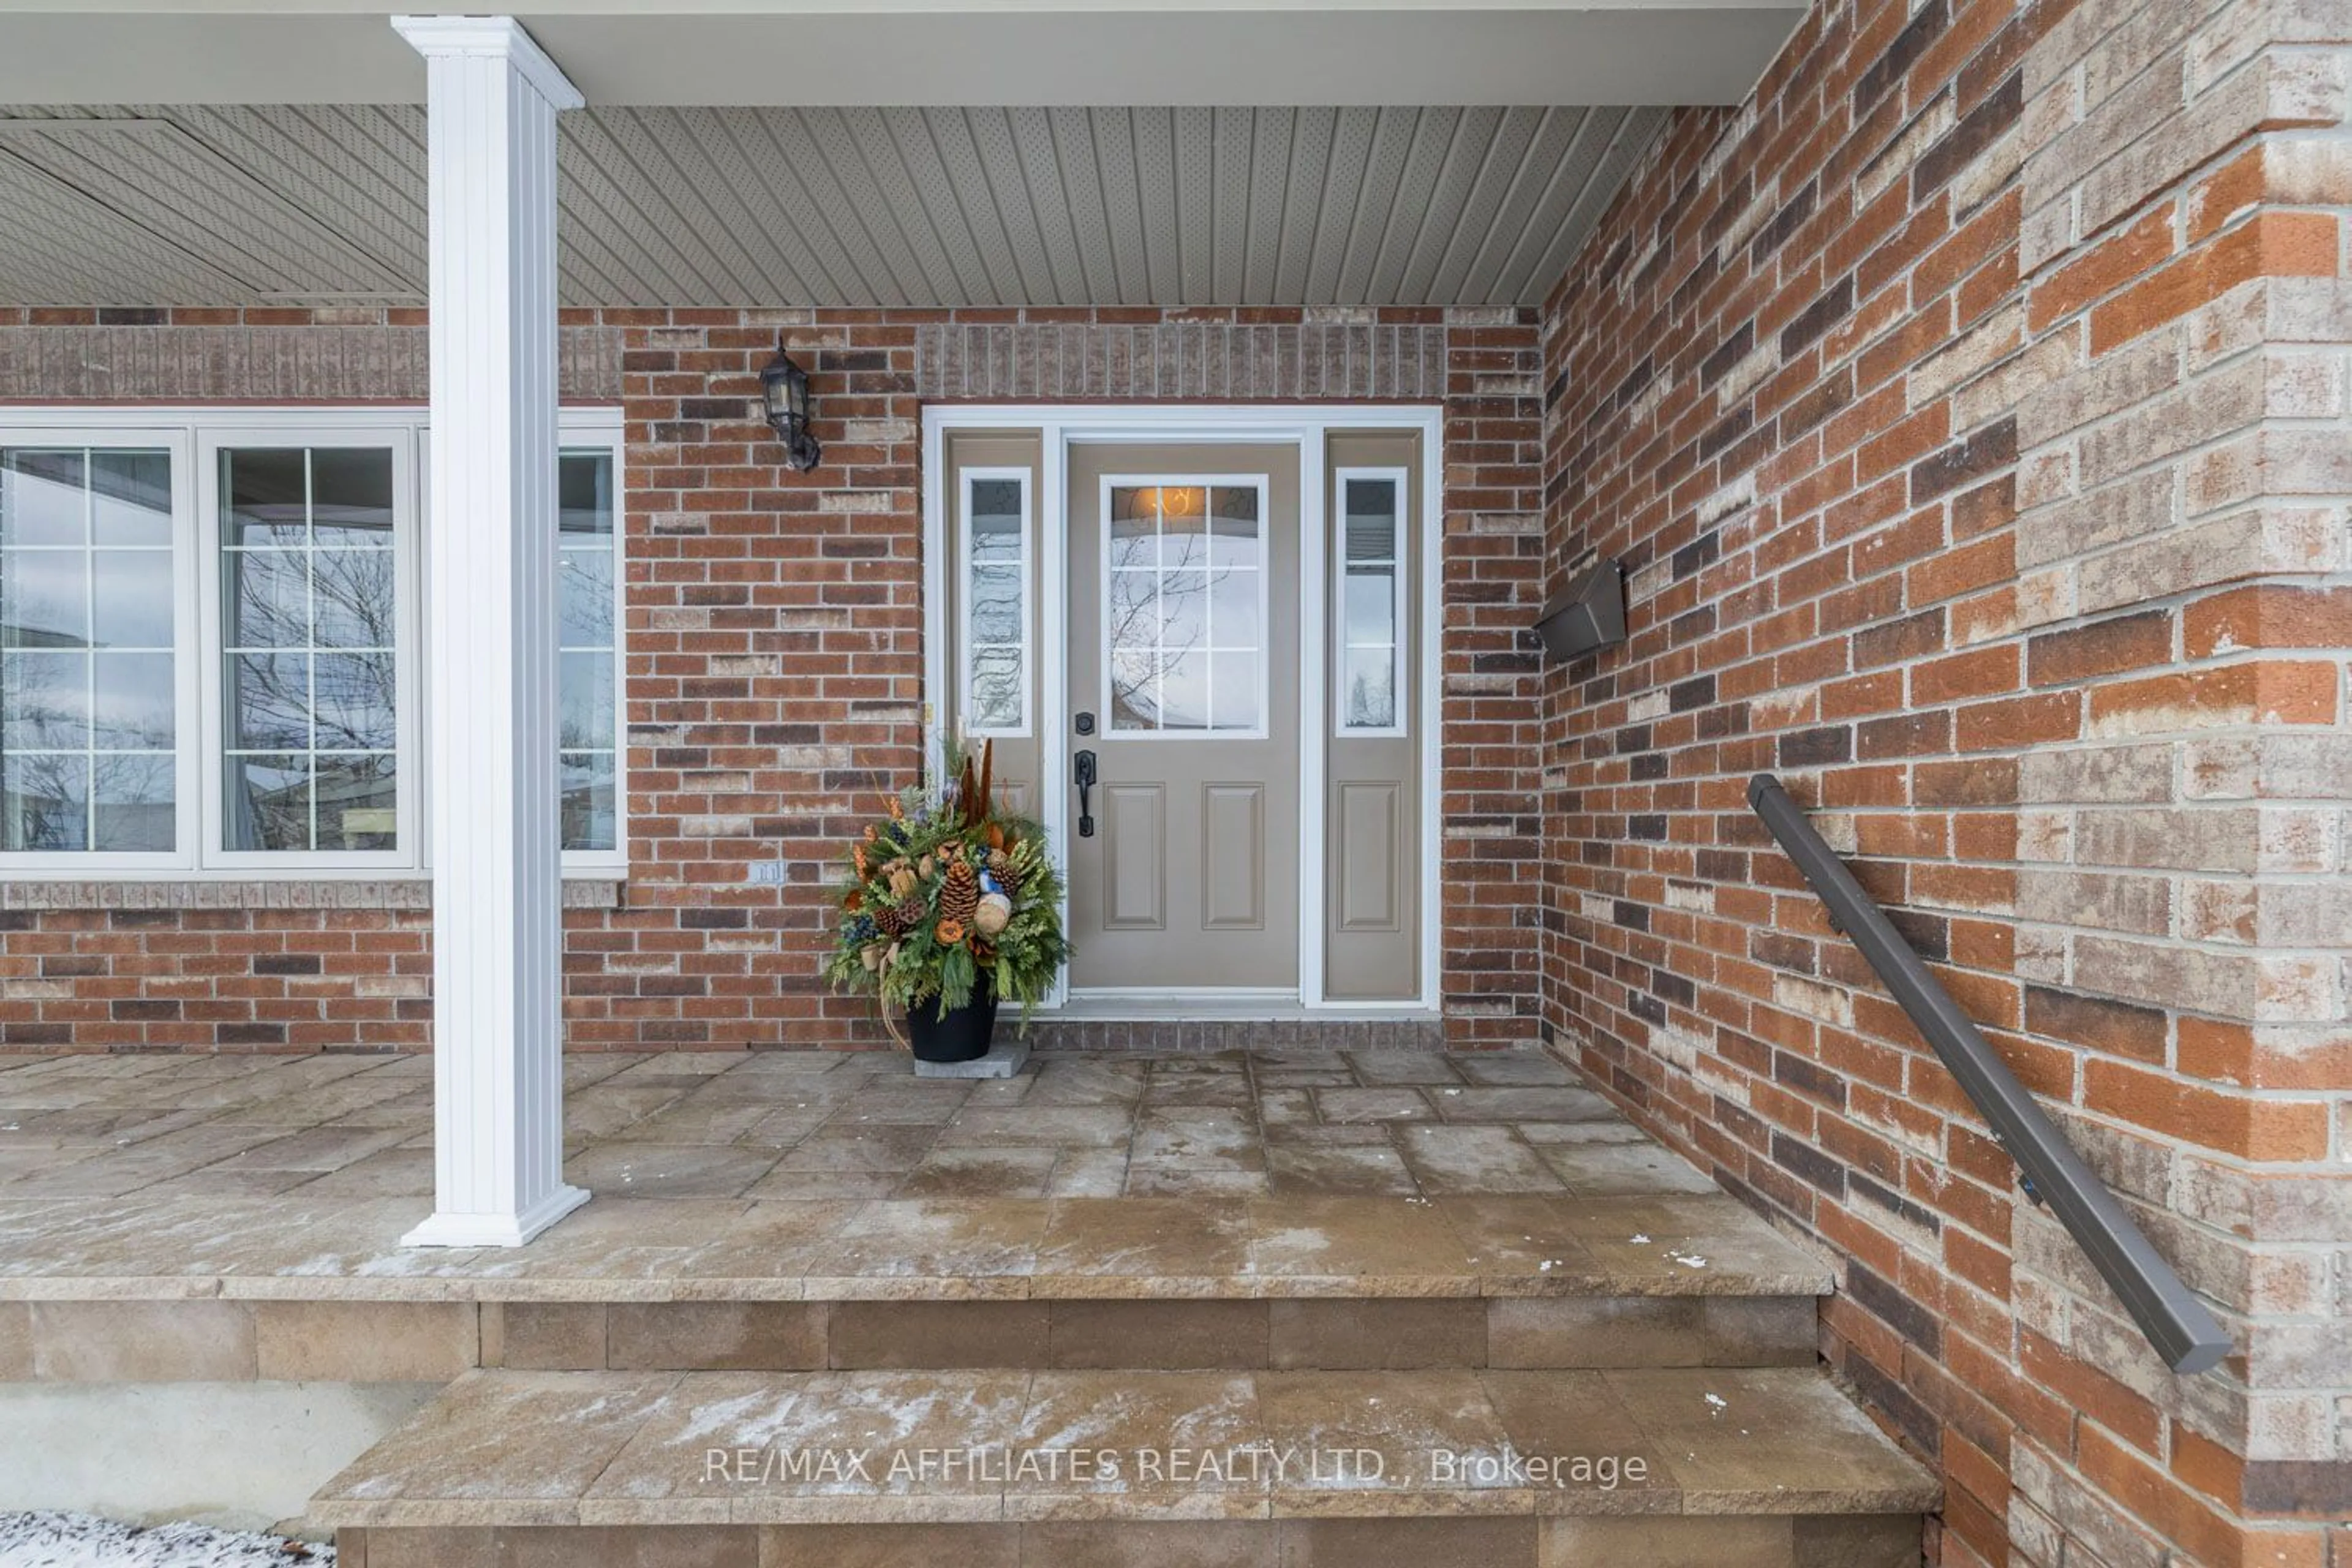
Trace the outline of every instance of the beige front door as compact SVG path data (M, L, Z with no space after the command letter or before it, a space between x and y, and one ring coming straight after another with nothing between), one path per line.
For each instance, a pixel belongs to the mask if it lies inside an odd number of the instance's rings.
M1073 990L1148 992L1206 989L1296 991L1298 984L1299 723L1299 468L1297 447L1279 443L1124 443L1073 445L1067 473L1067 712L1047 718L1066 727Z

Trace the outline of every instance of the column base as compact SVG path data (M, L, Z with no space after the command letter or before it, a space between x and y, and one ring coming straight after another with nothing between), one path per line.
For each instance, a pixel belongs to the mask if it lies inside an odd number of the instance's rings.
M520 1215L437 1212L401 1238L403 1247L510 1247L522 1246L589 1200L589 1190L561 1184Z

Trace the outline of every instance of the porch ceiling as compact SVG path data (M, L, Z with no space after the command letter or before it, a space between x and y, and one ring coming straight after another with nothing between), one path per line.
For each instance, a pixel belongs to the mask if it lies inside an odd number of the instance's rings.
M1293 304L1536 304L1559 277L1667 111L1647 107L681 108L599 106L565 117L561 157L562 298L569 306ZM425 116L409 104L0 108L0 304L69 306L421 303L425 288Z

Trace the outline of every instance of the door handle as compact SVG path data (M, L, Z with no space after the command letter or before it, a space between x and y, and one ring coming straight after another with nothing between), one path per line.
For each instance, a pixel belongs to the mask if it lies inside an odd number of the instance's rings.
M1090 791L1097 780L1096 753L1090 750L1080 750L1075 755L1075 778L1079 793L1079 812L1077 833L1082 838L1094 837L1095 825L1090 807Z

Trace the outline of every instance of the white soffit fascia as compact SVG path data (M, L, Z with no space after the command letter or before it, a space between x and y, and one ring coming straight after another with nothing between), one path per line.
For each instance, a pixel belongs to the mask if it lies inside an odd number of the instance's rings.
M569 5L512 13L592 102L608 105L846 106L866 104L1268 106L1309 101L1336 105L1724 104L1740 101L1806 10L1797 0L1483 0L1469 5L1441 0L702 0L678 6L641 0L572 0ZM386 24L385 7L352 0L142 0L120 5L74 0L0 0L0 103L411 103L423 101L423 63ZM415 14L462 14L478 5L403 6Z

